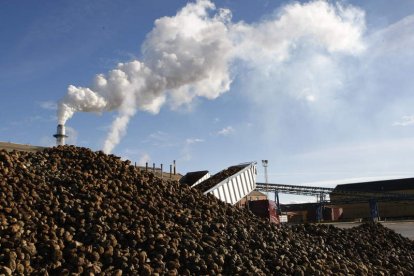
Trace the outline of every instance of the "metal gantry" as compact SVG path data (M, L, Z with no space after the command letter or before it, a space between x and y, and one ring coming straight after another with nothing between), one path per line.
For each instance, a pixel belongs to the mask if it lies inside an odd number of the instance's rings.
M327 204L336 205L359 203L369 203L372 217L374 220L379 217L377 202L384 201L414 201L414 194L396 193L368 191L344 190L333 188L308 186L265 183L256 183L256 190L263 191L272 191L275 193L282 193L302 195L312 196L316 196L319 206L317 212L317 218L319 221L322 217L323 206ZM340 196L342 198L333 200L330 198L326 198L332 194Z
M274 191L282 193L295 194L305 195L312 196L320 196L321 194L325 194L325 195L330 193L334 190L333 188L317 187L310 186L288 185L284 184L264 183L256 183L256 189L259 190L266 190L266 186L270 191Z
M266 183L256 183L256 189L261 191L265 190L266 185L270 191L275 191L281 193L296 194L300 195L315 196L318 198L318 201L322 201L329 202L326 198L327 195L333 194L353 197L347 201L356 201L365 200L368 198L373 198L380 201L399 200L414 200L414 194L384 192L368 191L348 190L350 189L343 190L334 188L320 187L311 186L291 185L282 184Z

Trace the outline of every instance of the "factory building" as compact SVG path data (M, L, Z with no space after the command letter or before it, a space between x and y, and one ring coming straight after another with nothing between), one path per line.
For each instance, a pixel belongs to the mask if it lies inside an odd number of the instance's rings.
M320 207L320 203L302 203L298 204L281 204L281 212L283 215L287 215L289 223L299 223L318 222L318 210ZM343 213L343 209L337 206L325 205L322 209L322 213L320 219L322 221L329 222L333 221L337 221L341 219Z
M341 207L343 210L341 220L367 219L371 217L372 207L370 204L370 200L389 194L395 196L395 199L379 200L375 200L376 208L379 218L384 219L390 218L395 219L414 218L414 194L414 178L407 178L405 179L387 180L359 183L338 185L330 195L331 202L338 202L337 207ZM409 197L413 195L410 200L403 200L407 196ZM398 198L400 194L402 196Z
M248 201L267 200L268 198L266 194L258 191L252 191L245 197L240 200L237 204L237 206L241 207L245 207L247 201Z

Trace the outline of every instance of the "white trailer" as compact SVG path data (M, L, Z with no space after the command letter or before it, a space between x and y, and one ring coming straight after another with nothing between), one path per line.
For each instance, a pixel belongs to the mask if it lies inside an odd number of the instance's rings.
M237 165L231 167L240 167L239 171L216 184L212 187L202 193L206 194L212 194L222 201L234 205L251 192L255 190L256 186L256 179L257 173L256 166L256 162L251 162Z

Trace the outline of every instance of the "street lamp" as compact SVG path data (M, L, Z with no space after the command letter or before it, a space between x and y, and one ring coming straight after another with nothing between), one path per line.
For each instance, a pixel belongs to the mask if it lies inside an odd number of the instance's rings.
M266 187L266 192L268 197L269 197L268 192L268 175L267 170L268 164L268 160L262 160L262 164L264 168L265 181Z

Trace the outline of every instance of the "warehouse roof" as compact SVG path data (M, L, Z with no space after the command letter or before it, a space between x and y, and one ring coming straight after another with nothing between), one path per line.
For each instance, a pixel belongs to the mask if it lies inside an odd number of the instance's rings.
M414 178L407 178L403 179L385 180L359 183L337 185L334 191L337 190L355 191L368 192L391 192L405 190L409 190L414 189Z
M267 196L267 195L261 192L257 191L253 190L255 191L253 191L247 195L250 197L259 196Z

